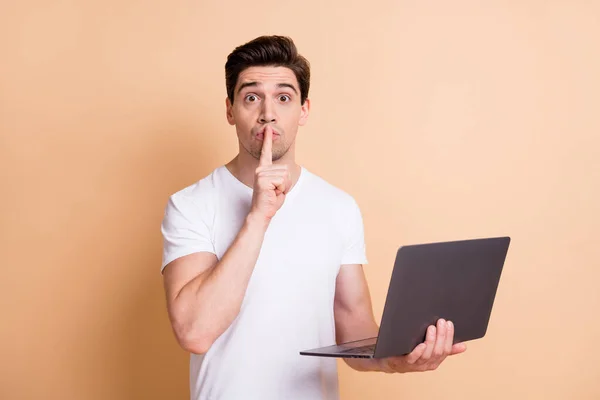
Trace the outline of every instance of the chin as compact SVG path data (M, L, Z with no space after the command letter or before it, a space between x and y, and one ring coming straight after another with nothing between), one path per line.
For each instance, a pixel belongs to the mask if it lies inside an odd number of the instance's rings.
M285 154L284 152L283 154L277 153L273 153L272 161L275 162L281 159ZM252 152L252 155L254 159L260 160L261 155L261 151L260 150L257 152Z

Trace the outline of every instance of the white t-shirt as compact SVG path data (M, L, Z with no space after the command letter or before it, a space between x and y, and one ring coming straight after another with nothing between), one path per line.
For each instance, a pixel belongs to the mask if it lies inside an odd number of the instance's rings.
M270 223L238 316L204 355L190 354L190 397L195 400L217 399L298 400L339 399L336 358L300 356L299 351L335 344L334 301L336 277L342 264L367 264L361 212L353 197L303 168L299 179ZM240 230L251 207L252 189L235 178L224 165L200 181L172 195L169 199L161 229L164 237L163 268L174 259L195 252L212 252L220 260Z

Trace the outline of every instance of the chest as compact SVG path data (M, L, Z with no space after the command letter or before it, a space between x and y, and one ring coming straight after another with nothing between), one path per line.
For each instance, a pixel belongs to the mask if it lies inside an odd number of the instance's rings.
M266 297L292 301L306 301L311 298L317 299L323 296L328 298L332 296L343 253L343 242L339 223L327 212L298 204L277 214L271 222L265 235L259 256L247 289L247 297ZM222 210L214 230L217 254L220 259L233 242L243 224L250 206L249 201Z

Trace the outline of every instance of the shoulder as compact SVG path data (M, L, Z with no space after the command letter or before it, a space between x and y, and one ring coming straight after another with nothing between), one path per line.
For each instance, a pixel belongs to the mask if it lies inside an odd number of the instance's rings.
M212 208L214 201L217 188L216 181L217 168L208 175L189 185L171 194L168 201L168 209L176 208L180 211L203 210L205 211Z
M352 195L339 187L329 182L322 177L312 172L305 169L310 187L310 192L318 198L322 205L330 209L335 212L343 211L344 212L352 212L359 208L357 201Z

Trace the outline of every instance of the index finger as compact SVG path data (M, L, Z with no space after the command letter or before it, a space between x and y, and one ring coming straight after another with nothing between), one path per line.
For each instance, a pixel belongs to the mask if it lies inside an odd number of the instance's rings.
M426 347L425 343L421 343L416 347L414 348L412 352L407 355L406 356L406 362L409 364L414 364L423 354L426 349Z
M272 165L272 128L269 126L267 126L264 131L263 138L263 144L260 158L259 162L260 166L265 166Z

